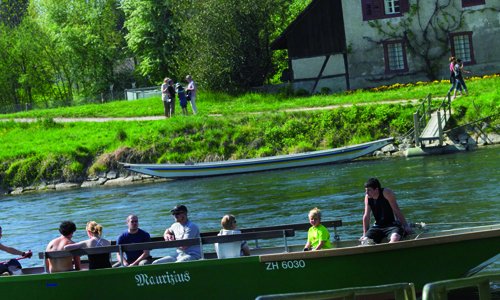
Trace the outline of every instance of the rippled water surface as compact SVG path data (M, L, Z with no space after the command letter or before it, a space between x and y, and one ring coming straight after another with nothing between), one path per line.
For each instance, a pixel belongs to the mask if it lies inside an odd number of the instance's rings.
M3 232L1 243L24 251L30 249L34 252L42 252L50 240L59 236L58 227L62 220L73 220L78 226L74 239L78 241L86 238L85 227L87 221L94 220L103 225L105 238L115 240L120 233L126 229L126 216L131 213L139 215L140 227L155 236L160 236L166 228L173 223L173 217L167 212L178 203L188 206L190 219L198 225L202 231L219 230L221 216L230 213L236 216L240 228L307 222L307 212L314 207L322 209L324 220L342 219L344 226L338 231L342 239L357 239L362 233L362 216L364 212L364 182L371 176L379 177L383 187L389 187L395 192L399 204L409 222L443 223L462 222L497 221L500 213L500 147L494 146L462 154L411 158L392 158L377 160L365 160L342 164L230 176L217 177L152 184L141 184L118 187L101 187L21 195L0 196L1 211L0 222ZM41 259L22 260L24 266L41 265ZM437 225L429 227L434 230L449 229L457 225ZM500 264L495 264L482 272L500 272ZM304 243L306 234L301 232L293 239L298 243ZM11 258L9 254L0 251L0 260ZM165 255L167 251L154 250L153 256Z

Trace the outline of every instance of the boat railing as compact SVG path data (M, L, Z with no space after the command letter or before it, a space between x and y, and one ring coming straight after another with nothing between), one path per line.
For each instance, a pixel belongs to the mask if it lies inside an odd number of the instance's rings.
M425 284L422 294L422 299L427 300L448 299L447 294L448 290L450 290L477 286L479 293L479 300L491 299L490 282L493 281L500 281L500 274L496 274L492 275L488 275L469 278L441 281Z
M239 229L243 235L243 233L252 233L278 230L291 229L295 231L307 231L311 227L310 223L297 223L295 224L290 224L273 226L261 227L249 228ZM329 221L322 221L321 224L328 228L334 227L334 235L333 240L337 243L340 239L337 233L337 227L342 227L342 220L333 220ZM203 238L204 237L217 236L221 231L211 231L209 232L203 232L199 234ZM164 237L152 237L151 240L152 242L159 241L164 241ZM260 248L258 244L258 239L255 239L255 248ZM111 241L111 245L116 245L116 241Z
M395 283L397 284L382 285L378 286L349 288L323 291L298 293L281 294L260 296L255 299L258 300L272 300L283 299L292 300L325 299L342 298L346 300L355 300L356 296L380 294L385 293L394 293L395 300L417 300L414 285L413 283Z
M123 266L123 252L132 251L138 251L159 249L174 248L186 246L195 246L199 245L201 249L201 259L204 259L203 245L219 243L226 243L245 240L260 239L283 238L285 251L288 252L287 238L296 236L293 229L285 229L279 230L244 233L231 235L203 237L179 240L130 244L115 245L65 251L59 251L39 252L39 258L44 260L44 264L45 272L47 272L46 268L45 259L78 256L91 255L109 253L119 253L122 260L121 263Z

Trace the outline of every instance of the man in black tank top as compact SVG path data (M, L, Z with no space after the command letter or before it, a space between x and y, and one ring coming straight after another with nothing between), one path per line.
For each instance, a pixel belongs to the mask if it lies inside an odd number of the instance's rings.
M412 231L407 222L396 201L396 197L393 191L387 188L382 188L377 178L370 178L365 184L366 195L365 198L365 213L363 219L363 223L364 233L362 239L366 237L367 238L374 240L375 243L380 243L383 238L387 237L390 242L398 242L405 231L409 233ZM375 219L375 223L373 227L369 229L370 225L371 215L372 211Z

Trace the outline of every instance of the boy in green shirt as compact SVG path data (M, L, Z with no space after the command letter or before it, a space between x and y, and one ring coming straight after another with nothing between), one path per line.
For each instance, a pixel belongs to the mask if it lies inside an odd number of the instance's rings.
M320 224L321 220L321 211L317 208L315 208L309 212L309 219L312 226L308 232L308 240L305 246L304 251L313 250L327 249L331 249L330 240L330 235L328 231L324 226Z

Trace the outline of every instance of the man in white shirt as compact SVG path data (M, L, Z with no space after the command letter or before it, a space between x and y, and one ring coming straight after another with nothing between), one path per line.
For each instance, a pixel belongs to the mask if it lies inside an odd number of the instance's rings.
M164 237L165 241L178 240L194 238L200 238L200 232L198 226L192 222L187 217L187 208L183 205L179 205L170 210L174 217L176 222L169 228L165 230ZM183 246L177 248L177 253L173 256L167 256L159 259L153 262L153 264L189 261L201 259L201 249L199 245L193 246Z

